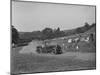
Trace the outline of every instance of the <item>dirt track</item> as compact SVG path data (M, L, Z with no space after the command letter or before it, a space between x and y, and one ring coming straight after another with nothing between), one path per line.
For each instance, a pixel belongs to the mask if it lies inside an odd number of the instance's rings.
M41 44L41 41L31 41L33 42L29 43L29 45L22 48L19 52L19 53L23 54L27 54L34 53L39 56L47 56L51 57L64 58L71 56L77 57L76 58L76 59L87 60L95 60L95 53L88 53L84 52L86 53L78 52L67 52L63 54L59 55L49 54L37 54L36 49L37 46Z

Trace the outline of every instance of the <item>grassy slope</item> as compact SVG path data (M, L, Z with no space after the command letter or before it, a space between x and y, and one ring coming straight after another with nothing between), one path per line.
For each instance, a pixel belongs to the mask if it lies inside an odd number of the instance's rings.
M12 72L15 73L27 73L36 72L40 72L55 71L61 71L68 70L66 71L70 70L74 70L89 69L94 69L95 67L95 53L84 53L74 52L70 52L60 55L55 55L57 56L53 55L54 56L49 55L45 55L29 54L19 54L19 50L22 48L15 48L17 49L13 49L12 54Z
M96 31L96 27L92 27L92 28L85 32L86 33L92 33Z

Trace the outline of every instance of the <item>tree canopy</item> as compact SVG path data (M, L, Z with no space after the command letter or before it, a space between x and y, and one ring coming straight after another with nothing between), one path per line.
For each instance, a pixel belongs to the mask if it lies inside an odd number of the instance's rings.
M13 26L11 26L12 34L12 43L13 43L17 44L18 42L19 37L18 30Z

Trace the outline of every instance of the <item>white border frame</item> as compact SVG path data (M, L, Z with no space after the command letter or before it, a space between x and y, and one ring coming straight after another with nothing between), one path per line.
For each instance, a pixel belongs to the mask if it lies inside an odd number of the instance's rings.
M0 56L0 74L2 75L6 75L10 74L10 0L1 0L0 5L0 10L1 8L0 15L0 27L1 25L0 30L0 35L1 33L0 42L0 51L1 49ZM87 74L85 75L89 74L87 75L91 74L89 75L99 75L100 73L100 49L99 51L100 47L99 44L100 40L99 37L100 39L99 31L100 33L99 29L100 31L99 27L100 27L99 23L100 25L100 14L99 15L98 13L100 13L100 4L100 0L35 0L36 1L45 2L49 2L62 3L77 4L92 5L96 5L97 7L97 22L96 21L97 28L96 33L97 31L97 55L96 53L97 59L97 69L95 70L88 70L74 71L60 72L44 73L40 73L36 75L42 74L40 75L63 75L61 74L65 75L68 74L73 75L77 74L78 75L82 74L81 75ZM34 0L26 0L28 1L34 1ZM26 74L29 75L34 75L32 74ZM25 0L23 0L25 1L27 1Z

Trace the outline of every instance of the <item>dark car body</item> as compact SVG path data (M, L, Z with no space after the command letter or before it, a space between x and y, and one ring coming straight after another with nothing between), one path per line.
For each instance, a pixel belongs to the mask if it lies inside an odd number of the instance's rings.
M50 53L57 54L61 54L62 52L61 47L58 45L52 45L48 46L44 46L46 47L38 46L37 45L37 50L35 50L39 53Z

